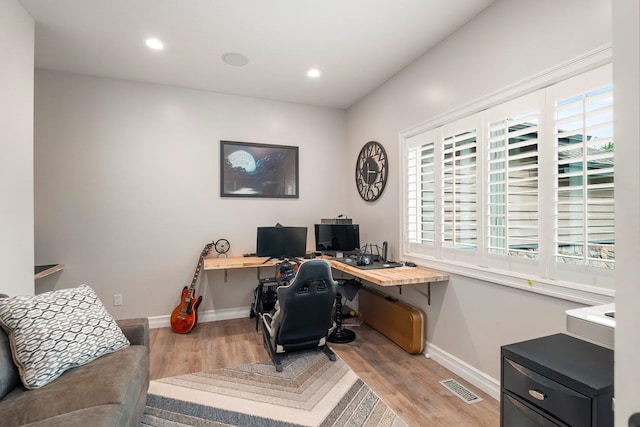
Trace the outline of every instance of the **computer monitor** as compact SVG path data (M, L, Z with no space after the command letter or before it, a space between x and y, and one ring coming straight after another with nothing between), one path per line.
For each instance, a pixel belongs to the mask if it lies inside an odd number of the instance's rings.
M352 252L360 249L359 228L359 224L314 224L315 231L316 251L327 252Z
M307 227L275 226L270 227L257 227L257 246L256 255L260 257L280 258L291 257L303 257L306 253Z

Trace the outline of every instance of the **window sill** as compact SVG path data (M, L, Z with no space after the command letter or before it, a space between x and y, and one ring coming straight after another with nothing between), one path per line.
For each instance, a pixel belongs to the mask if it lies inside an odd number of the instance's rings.
M406 253L403 258L408 261L412 261L420 265L452 275L457 275L469 278L480 280L499 285L544 295L551 297L588 305L606 304L614 302L615 290L611 289L556 280L551 280L513 272L499 270L492 268L476 267L453 261L422 256Z

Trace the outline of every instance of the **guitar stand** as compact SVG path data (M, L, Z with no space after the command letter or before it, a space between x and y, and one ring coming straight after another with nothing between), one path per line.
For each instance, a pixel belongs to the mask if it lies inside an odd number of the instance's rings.
M356 337L356 333L354 331L347 329L342 326L343 321L342 316L342 296L340 292L337 292L336 296L335 307L335 319L336 327L331 333L328 337L328 341L334 343L348 343L354 341Z

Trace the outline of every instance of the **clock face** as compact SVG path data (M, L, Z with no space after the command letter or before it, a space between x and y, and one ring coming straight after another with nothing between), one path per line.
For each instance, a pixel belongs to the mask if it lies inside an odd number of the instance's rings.
M356 187L363 200L368 201L375 201L380 197L385 187L388 175L388 160L386 152L382 145L374 141L370 141L363 146L357 158L355 174Z
M220 239L215 242L215 249L218 253L220 258L221 257L225 257L230 248L230 244L228 240L226 239Z

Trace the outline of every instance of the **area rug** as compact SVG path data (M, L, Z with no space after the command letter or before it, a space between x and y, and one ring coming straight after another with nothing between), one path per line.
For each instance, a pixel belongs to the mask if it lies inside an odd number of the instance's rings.
M407 427L404 422L339 358L333 363L322 353L313 351L289 356L283 363L283 372L278 373L270 361L214 370L151 381L142 426L261 426L354 426Z

